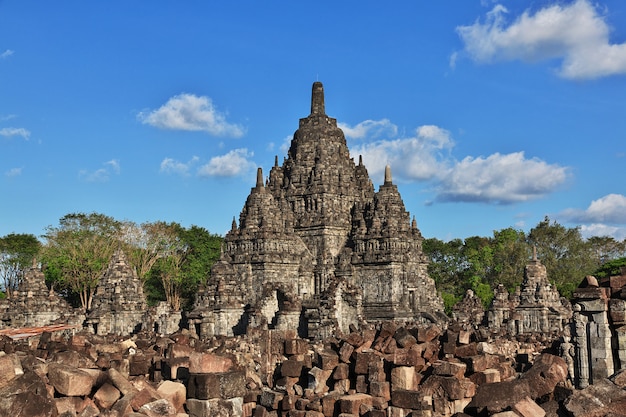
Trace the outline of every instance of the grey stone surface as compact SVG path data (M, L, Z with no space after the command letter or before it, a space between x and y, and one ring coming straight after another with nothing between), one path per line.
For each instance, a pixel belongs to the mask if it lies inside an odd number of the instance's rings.
M357 165L350 156L344 135L336 121L325 114L324 90L321 83L315 82L312 91L311 114L301 120L283 164L276 161L266 180L259 168L256 184L251 190L239 217L225 237L221 258L214 266L206 285L199 293L190 320L190 328L203 337L244 333L248 326L298 330L298 334L309 337L324 337L336 330L347 332L350 324L388 319L438 321L445 318L443 304L427 271L428 261L422 250L422 235L406 209L388 167L385 173L385 181L376 192L360 157Z

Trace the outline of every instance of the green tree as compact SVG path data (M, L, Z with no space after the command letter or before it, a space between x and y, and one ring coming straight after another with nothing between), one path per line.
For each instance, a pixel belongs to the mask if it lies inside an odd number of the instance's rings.
M44 250L45 271L48 279L52 280L62 287L78 295L80 304L84 311L90 310L94 291L115 250L120 246L120 237L121 223L111 217L97 213L86 214L80 213L71 213L59 219L59 226L54 227L50 226L46 229L46 242Z
M587 239L589 245L596 262L600 265L603 265L608 262L626 256L626 241L619 241L609 236L594 236Z
M424 252L430 259L428 270L430 277L434 279L438 290L451 295L447 298L451 301L463 294L463 288L459 289L459 283L463 280L467 266L463 253L463 241L460 239L455 239L445 242L436 238L430 238L423 241L423 248Z
M557 223L552 221L547 217L529 232L528 242L537 248L537 256L547 269L548 278L554 283L562 296L569 298L582 279L587 275L592 274L600 265L591 247L582 237L578 228L567 228Z
M530 258L530 247L526 241L526 234L522 231L511 228L507 228L498 231L494 231L490 244L493 252L493 267L491 273L487 280L494 289L498 284L503 284L509 291L513 291L515 287L520 285L523 279L524 269Z
M11 298L21 282L24 272L32 265L34 260L41 250L41 243L33 234L17 234L13 233L0 238L0 276L2 280L2 287L8 298Z
M183 269L186 278L181 293L183 306L189 308L193 302L199 285L205 283L210 273L212 266L220 257L221 249L223 238L217 234L213 234L204 228L192 225L191 227L182 231L182 237L188 249Z
M121 239L124 243L124 251L130 264L134 267L140 279L145 282L150 271L157 261L164 256L168 249L171 232L171 225L162 221L141 223L141 226L129 221L122 223L121 234Z
M598 278L607 278L613 276L621 275L626 267L626 257L620 257L622 258L613 259L606 262L592 274Z

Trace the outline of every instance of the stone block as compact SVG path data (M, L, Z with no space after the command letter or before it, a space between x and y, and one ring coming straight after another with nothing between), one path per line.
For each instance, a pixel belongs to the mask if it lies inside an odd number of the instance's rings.
M304 364L302 361L292 360L294 359L289 359L281 363L280 369L281 375L287 377L301 377L302 371Z
M351 385L351 381L348 379L339 379L341 380L336 380L334 385L333 386L333 391L334 391L341 394L346 394L349 392Z
M341 397L337 400L338 405L338 409L340 413L345 413L352 414L358 416L360 415L359 411L361 405L372 405L372 396L362 393L357 393L359 394L348 395Z
M355 389L357 393L367 393L368 391L368 386L367 379L365 375L357 375L356 379L355 388Z
M309 348L309 342L303 339L289 339L285 341L285 354L290 355L303 355L307 353Z
M462 330L459 333L458 339L458 343L464 345L466 345L470 343L471 335L472 334L470 331Z
M272 410L277 410L285 394L272 390L268 389L264 389L259 399L259 404L267 409Z
M193 399L188 399L187 404L189 417L213 417L217 416L222 417L241 417L243 414L243 399L239 397L226 400L218 399L205 400ZM254 412L254 416L266 417L271 415L269 414L257 414L257 409L259 408L258 405Z
M379 381L385 381L387 378L384 365L382 358L377 358L379 359L369 363L368 370L368 382Z
M128 395L137 392L137 389L118 371L112 368L107 371L108 377L112 384L124 395Z
M19 357L15 354L7 354L0 357L0 388L4 387L10 383L10 381L24 373Z
M418 388L419 380L416 374L417 373L414 367L400 366L401 367L396 367L391 370L391 391L402 390L409 390L416 391Z
M495 383L501 381L500 375L500 371L496 369L491 368L483 371L472 374L469 378L472 382L478 385L489 383Z
M148 356L140 355L133 355L129 357L129 376L149 375L152 363L152 358Z
M148 417L175 417L177 413L174 407L168 400L164 399L160 399L155 401L145 404L138 410L138 413L146 415Z
M458 362L444 361L438 361L433 364L433 374L443 376L451 376L460 379L464 378L465 373L467 368L466 364Z
M102 409L107 409L111 408L116 401L120 398L121 394L119 390L109 383L105 383L94 393L93 399L97 406Z
M333 379L338 380L348 379L349 377L349 365L346 363L341 363L337 365L337 366L334 370L332 376Z
M189 373L199 374L206 373L224 373L229 371L233 368L234 362L231 357L223 356L205 352L192 352L189 357Z
M538 404L529 397L525 397L525 398L519 401L512 406L512 410L518 413L522 417L545 417L546 413Z
M193 398L205 400L214 398L225 399L244 396L246 391L246 380L244 371L203 374L190 374L187 393L188 398Z
M386 401L390 401L391 398L390 383L386 381L373 381L369 383L370 395L377 397L383 397Z
M324 370L317 367L313 367L308 373L309 376L308 387L313 390L315 394L320 394L328 392L329 388L327 384L327 381L332 374L333 370Z
M404 348L409 348L413 345L417 343L417 339L404 327L399 327L394 335L394 338L399 347Z
M339 362L339 358L336 352L330 349L324 349L318 353L319 357L319 367L323 370L333 370L337 366Z
M81 397L61 397L59 398L54 398L54 401L58 414L61 415L64 413L69 413L69 415L74 416L78 413L77 412L83 401Z
M178 412L182 412L184 405L186 402L186 394L187 390L184 384L179 382L169 381L164 381L159 384L156 391L161 397L170 401L174 407Z
M479 354L478 350L477 343L471 343L467 345L457 346L455 353L455 356L461 358L467 357L474 356Z
M124 396L123 399L128 399L130 407L135 411L139 410L143 405L153 402L157 400L161 399L161 397L152 386L146 386L133 393Z
M433 324L427 327L421 327L418 329L417 338L418 342L422 343L425 342L430 342L438 338L441 334L441 329L437 326Z
M476 393L473 397L468 407L472 411L478 414L485 409L492 413L500 412L511 406L526 397L531 396L531 391L528 380L519 379L517 380L479 385L476 389Z
M317 410L322 412L324 416L335 416L336 402L341 396L334 393L329 393L331 394L321 397L321 410Z
M432 409L432 397L421 392L405 390L394 390L391 394L391 404L395 407L417 410L428 410Z
M380 360L380 355L374 351L370 350L368 351L360 352L356 353L355 369L355 373L362 375L367 375L369 370L369 365L371 362Z
M566 363L561 357L549 354L541 354L535 361L532 367L525 373L521 377L521 379L527 380L530 389L530 393L529 397L534 399L552 393L557 384L566 380L568 373L568 368Z
M349 343L345 342L344 342L341 347L339 351L339 357L341 361L345 363L349 363L351 360L351 356L354 351L354 346Z
M94 383L94 381L91 375L81 370L63 364L51 363L48 368L48 377L50 384L54 387L56 391L66 396L85 396L90 394Z

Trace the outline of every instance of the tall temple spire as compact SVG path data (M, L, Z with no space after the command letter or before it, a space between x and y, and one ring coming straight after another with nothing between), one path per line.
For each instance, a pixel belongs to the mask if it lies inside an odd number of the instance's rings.
M392 177L390 164L385 166L384 179L384 184L387 185L391 185L392 183Z
M312 115L316 114L323 115L325 114L324 91L322 83L318 81L313 83L312 91L311 108L311 113Z

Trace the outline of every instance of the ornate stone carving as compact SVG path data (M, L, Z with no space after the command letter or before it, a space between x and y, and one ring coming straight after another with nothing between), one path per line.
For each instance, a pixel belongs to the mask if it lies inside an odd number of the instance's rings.
M376 193L361 158L357 165L350 156L344 135L334 119L325 114L324 90L320 82L313 84L310 116L300 120L284 163L279 166L277 157L265 184L259 167L256 184L252 189L239 218L225 238L221 257L214 267L205 287L201 289L193 311L189 314L190 328L204 336L242 333L247 326L264 325L276 328L297 326L301 335L320 338L329 329L346 330L351 323L389 319L438 321L445 317L442 302L426 269L428 261L422 250L422 235L406 210L396 186L392 183L390 166L385 170L385 182Z

